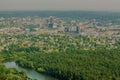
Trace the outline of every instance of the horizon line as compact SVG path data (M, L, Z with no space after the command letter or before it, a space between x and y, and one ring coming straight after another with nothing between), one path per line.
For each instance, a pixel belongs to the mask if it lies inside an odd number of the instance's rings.
M70 11L83 11L88 12L86 11L91 12L120 12L120 11L114 10L68 10L70 9L66 10L54 10L50 9L52 10L0 10L0 12L9 12L22 11L67 11L65 12Z

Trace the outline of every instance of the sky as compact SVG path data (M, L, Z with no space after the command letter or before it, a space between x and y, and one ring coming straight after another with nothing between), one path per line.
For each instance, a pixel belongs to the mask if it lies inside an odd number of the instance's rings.
M0 0L0 11L17 10L88 10L97 11L95 10L100 11L98 10L103 11L120 11L120 0Z

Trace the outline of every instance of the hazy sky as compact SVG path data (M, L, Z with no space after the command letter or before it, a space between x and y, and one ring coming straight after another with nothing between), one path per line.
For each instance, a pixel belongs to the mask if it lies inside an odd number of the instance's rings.
M0 10L104 10L111 11L109 10L114 11L120 11L120 0L0 0Z

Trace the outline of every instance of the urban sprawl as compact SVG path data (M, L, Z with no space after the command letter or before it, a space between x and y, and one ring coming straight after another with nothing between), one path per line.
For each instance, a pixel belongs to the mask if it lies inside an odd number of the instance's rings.
M79 19L71 18L59 18L55 16L44 17L34 16L29 16L25 17L10 17L4 18L6 17L0 17L0 51L3 50L9 50L9 49L12 44L17 45L19 44L19 47L36 47L43 51L47 53L50 52L54 52L70 50L68 49L71 48L74 50L77 49L82 49L86 50L91 49L102 48L107 49L116 48L120 47L120 25L114 24L111 22L104 24L106 25L100 25L103 24L99 22L95 19L88 20L84 21L80 21Z

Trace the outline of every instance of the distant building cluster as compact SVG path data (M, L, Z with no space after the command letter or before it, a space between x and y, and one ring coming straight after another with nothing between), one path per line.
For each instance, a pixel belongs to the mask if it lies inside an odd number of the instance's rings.
M106 26L100 25L101 23L96 21L96 19L91 19L93 20L87 21L87 20L83 22L78 20L79 19L67 18L58 18L54 16L44 17L34 16L30 17L32 16L28 16L26 17L12 17L8 18L0 17L0 34L16 35L23 34L30 34L31 32L35 34L46 33L64 34L79 34L84 36L93 37L106 37L110 36L119 37L120 35L120 25L111 25L114 23L110 23L107 25Z
M82 38L80 40L81 40L80 43L82 45L89 48L92 47L96 47L98 45L106 45L111 47L111 48L117 45L119 45L120 31L120 25L111 25L114 23L110 23L107 25L102 25L94 19L89 21L90 20L80 21L79 19L69 18L58 18L54 16L46 17L32 16L29 16L25 17L7 17L9 18L0 17L0 42L2 43L3 47L0 47L0 50L3 50L7 46L11 44L15 43L19 40L16 37L16 36L23 35L26 37L28 37L30 35L38 35L42 34L55 35L76 35L85 36ZM86 37L87 39L87 41L84 41L84 37ZM6 36L8 36L7 40L6 37ZM78 39L78 43L79 41ZM87 49L86 47L85 49ZM8 41L10 42L7 42Z

